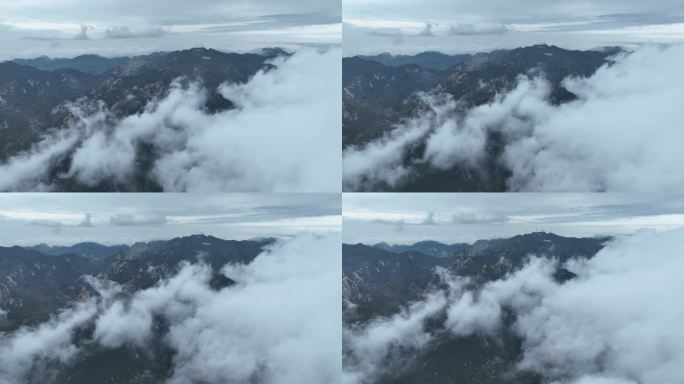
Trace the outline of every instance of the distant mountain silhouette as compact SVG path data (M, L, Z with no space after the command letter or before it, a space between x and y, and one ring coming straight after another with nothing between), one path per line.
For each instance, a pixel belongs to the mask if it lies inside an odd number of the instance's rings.
M107 246L92 242L84 242L69 246L50 246L46 244L41 244L25 248L34 250L47 255L55 255L74 254L85 258L96 259L102 259L122 252L130 248L126 245L121 245Z
M393 55L388 53L384 53L376 55L364 56L357 56L360 58L374 61L391 66L400 66L410 64L414 64L424 68L438 70L445 70L449 68L463 63L472 58L472 55L466 54L448 55L440 52L429 51L413 55Z
M104 73L125 63L131 59L128 57L120 57L108 58L97 55L88 54L79 56L72 58L51 58L47 56L43 56L32 59L16 59L12 61L18 64L31 66L46 71L53 71L63 69L73 69L82 72L96 75Z
M401 253L414 250L431 256L440 257L451 257L454 253L463 249L469 245L464 243L451 244L447 245L436 241L421 241L414 244L408 245L390 245L386 243L379 243L374 245L374 247L383 249L395 253Z

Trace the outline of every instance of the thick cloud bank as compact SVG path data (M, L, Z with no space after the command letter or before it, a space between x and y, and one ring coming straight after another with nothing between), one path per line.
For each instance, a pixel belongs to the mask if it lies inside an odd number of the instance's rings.
M227 383L339 383L341 368L341 276L339 235L330 235L323 237L301 236L264 252L248 265L226 265L223 273L237 283L217 291L210 288L211 268L202 264L184 266L174 277L127 297L122 297L121 288L111 282L91 280L100 296L64 312L47 323L34 328L24 328L12 334L0 336L0 384L21 384L28 374L42 369L48 364L66 364L81 351L71 340L75 330L86 323L94 324L93 342L104 348L127 346L144 348L155 335L153 324L155 318L162 317L169 323L169 331L164 337L165 342L175 353L169 384L192 383L220 384Z
M551 86L541 77L531 78L521 77L517 86L509 93L500 95L491 103L462 112L460 106L452 100L429 100L426 114L405 122L387 136L364 147L346 150L344 156L344 184L353 190L367 183L382 181L396 187L405 181L411 167L425 163L438 170L459 166L479 167L487 153L487 139L490 132L501 132L507 143L499 160L513 174L507 181L508 189L536 191L652 191L684 187L684 175L679 168L684 159L680 144L684 139L684 131L681 120L681 107L684 103L684 75L680 69L684 59L684 45L665 47L645 46L630 54L617 58L615 63L602 67L589 78L567 78L562 85L577 96L576 100L557 106L550 102ZM419 142L427 144L424 155L407 165L402 161L411 145Z
M684 286L680 277L684 270L684 229L665 232L641 232L626 238L614 240L590 260L573 260L565 266L578 276L564 283L558 283L553 277L557 262L544 258L534 258L522 269L500 280L488 283L477 289L470 288L467 280L440 272L449 289L431 293L424 302L416 303L394 318L374 320L362 330L345 330L345 348L350 356L345 363L345 380L350 383L367 383L383 372L380 366L361 365L362 358L381 361L388 356L388 351L397 346L413 346L411 353L419 353L438 332L443 337L460 337L478 333L496 336L503 325L502 314L504 310L511 310L517 318L510 329L522 339L523 353L517 369L537 372L547 383L578 384L652 384L678 382L684 375L684 329L680 325L684 312L679 296ZM424 326L431 313L440 312L433 305L438 295L443 296L446 316L439 331L429 333ZM421 319L409 322L398 319Z
M303 49L287 59L280 59L275 62L277 69L258 73L246 84L223 84L218 91L237 108L209 115L204 108L208 93L197 84L184 87L175 83L167 96L148 105L143 113L112 122L109 112L102 109L95 113L85 113L74 106L72 111L80 118L70 128L46 137L29 151L15 156L0 166L0 190L50 190L55 172L61 177L71 177L88 187L109 181L124 184L132 180L139 166L139 148L142 144L152 148L157 155L148 176L166 191L289 191L334 192L340 190L341 84L340 49L331 49L321 53L312 49ZM54 170L55 162L68 154L73 159L66 170Z

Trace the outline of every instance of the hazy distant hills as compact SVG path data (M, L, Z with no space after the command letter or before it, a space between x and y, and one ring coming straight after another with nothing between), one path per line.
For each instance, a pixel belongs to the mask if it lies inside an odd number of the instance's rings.
M28 65L46 71L53 71L63 69L73 69L84 73L95 74L95 75L104 73L129 61L130 57L120 57L108 58L97 55L90 54L86 55L82 55L72 58L51 58L47 56L43 56L32 59L15 59L11 61L21 65Z
M569 76L589 76L622 49L616 47L600 50L577 51L546 45L536 45L508 50L501 50L471 55L449 55L437 52L426 52L411 56L383 54L372 56L356 56L343 58L343 148L362 146L392 130L394 125L419 114L426 108L416 96L416 92L433 92L450 95L464 109L491 102L496 95L510 90L516 85L518 76L534 73L541 74L552 84L551 102L562 103L576 97L562 86L560 81ZM400 187L400 191L501 191L505 189L505 180L508 174L495 160L501 148L498 137L491 137L488 149L491 159L485 160L484 172L463 166L445 170L435 170L426 166L415 170L406 184ZM393 187L384 184L362 187L369 190L391 191ZM417 146L406 160L420 157L424 148Z
M434 241L422 241L409 245L391 245L383 242L373 245L374 247L383 249L393 253L401 253L409 251L417 251L430 256L446 258L451 257L456 252L465 248L469 245L464 243L446 244Z
M62 255L71 254L90 259L102 259L120 253L129 248L127 245L118 245L108 246L92 242L84 242L69 246L50 246L46 244L41 244L25 248L39 252L46 255Z
M131 292L150 287L160 280L171 276L177 272L182 262L205 262L213 267L215 275L211 283L219 288L233 283L219 272L220 268L227 263L249 263L260 253L265 246L272 243L273 239L239 241L225 240L210 236L194 235L168 240L134 244L130 247L124 245L108 246L90 242L67 247L63 246L51 247L44 244L30 247L0 247L0 307L8 312L6 321L0 321L0 330L12 330L21 325L36 324L44 321L58 310L77 300L80 296L89 295L90 287L82 280L85 275L97 276L118 282Z
M84 55L69 59L51 59L47 57L32 59L19 59L0 63L0 133L3 139L0 145L0 161L27 148L50 129L65 128L75 118L63 106L68 102L80 99L83 105L96 105L100 100L117 118L141 112L150 101L167 93L173 81L182 77L185 82L200 81L209 93L206 109L209 113L232 108L232 104L215 91L220 83L244 82L260 70L273 67L266 61L289 53L279 48L269 48L256 53L228 53L206 48L196 48L180 51L160 52L142 56L106 58L94 55Z
M559 236L551 233L537 232L504 239L480 240L472 244L459 244L452 246L441 244L441 248L455 247L452 253L436 256L416 251L428 244L430 250L439 247L438 242L421 242L414 246L400 246L395 253L387 251L392 246L382 243L371 246L361 244L343 245L343 277L344 321L348 325L365 323L369 320L397 313L401 307L420 299L427 293L438 288L439 283L434 274L435 268L439 266L458 276L470 277L476 285L499 279L521 268L530 255L553 258L563 261L573 258L590 258L602 249L608 238L573 238ZM476 335L458 338L436 335L434 343L420 353L411 355L411 363L405 364L402 372L386 375L379 379L380 383L437 383L466 382L480 384L512 383L523 384L541 384L539 377L523 372L516 372L514 368L520 357L521 350L520 341L505 326L496 336ZM572 279L574 274L561 268L556 274L558 281Z
M445 70L453 66L459 65L472 58L472 55L466 54L448 55L440 52L429 51L416 54L417 55L394 55L386 53L364 56L365 55L356 56L362 59L369 60L381 63L385 65L397 67L410 64L414 64L424 68L438 70Z

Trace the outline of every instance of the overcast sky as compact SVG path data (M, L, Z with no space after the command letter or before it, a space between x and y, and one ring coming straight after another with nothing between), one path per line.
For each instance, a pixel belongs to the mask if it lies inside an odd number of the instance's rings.
M190 48L196 45L231 51L247 51L263 47L279 46L296 49L299 45L318 44L339 44L341 36L341 6L339 0L194 0L190 1L176 0L0 0L0 59L46 55L53 57L69 57L86 53L96 53L108 56Z
M324 233L341 230L340 201L339 194L177 194L172 193L156 194L97 194L93 193L77 194L18 194L0 194L0 246L31 245L40 243L68 245L84 241L93 241L105 244L130 244L134 242L199 234L211 235L225 239L245 239L257 237L287 237L301 232Z
M587 236L627 234L646 228L665 229L684 227L684 197L619 194L575 194L553 193L532 194L522 193L496 194L479 193L439 194L360 194L356 193L343 195L343 239L345 243L363 243L372 244L384 241L389 243L408 244L423 240L434 240L447 243L470 242L480 239L507 237L537 231L544 231L566 236Z
M665 43L682 42L684 38L684 2L680 0L643 1L639 0L562 0L558 1L532 0L521 2L505 0L395 0L391 1L371 0L344 0L343 5L345 55L365 53L389 52L394 53L413 53L429 50L435 50L453 53L485 51L501 48L511 48L542 43L552 44L567 48L586 49L609 45L621 45L632 46L643 43Z

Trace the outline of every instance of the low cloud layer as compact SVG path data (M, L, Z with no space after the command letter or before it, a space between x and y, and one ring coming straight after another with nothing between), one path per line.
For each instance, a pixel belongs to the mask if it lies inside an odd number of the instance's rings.
M458 24L449 27L449 35L467 36L474 35L487 35L491 34L498 35L503 34L509 31L508 27L502 24Z
M415 354L430 346L428 341L439 332L444 337L456 338L476 334L487 334L495 337L504 324L501 313L505 310L511 310L517 318L510 328L522 341L522 356L517 369L538 373L546 382L562 384L653 384L678 381L684 374L684 333L678 325L684 313L678 302L682 286L679 275L684 268L684 259L680 258L684 233L682 229L664 232L646 231L612 241L591 260L572 260L564 266L578 276L560 285L553 277L557 262L544 258L532 258L524 268L500 280L488 283L478 289L471 289L467 279L450 276L441 270L442 280L450 288L431 293L424 301L411 305L405 312L388 319L374 320L363 329L345 330L345 348L348 352L345 368L345 380L350 383L367 383L385 372L382 365L363 365L369 350L373 361L382 361L390 355L386 352L401 346L410 346L409 353ZM431 333L425 329L425 321L442 310L447 314L440 329ZM436 296L446 305L434 309ZM418 319L409 323L405 319Z
M679 123L684 79L678 65L684 58L684 45L666 47L645 46L628 55L618 58L616 63L602 67L589 78L567 78L562 85L577 96L576 100L557 106L550 102L551 87L543 77L521 77L517 86L509 93L500 95L491 103L462 112L459 104L443 96L423 95L428 112L404 123L383 138L370 143L363 148L351 148L344 152L344 177L346 188L355 189L369 183L383 182L395 187L404 183L414 167L426 164L439 170L457 166L480 167L486 154L488 133L501 131L507 143L499 162L513 173L507 181L508 189L516 191L656 191L682 188L684 177L678 168L684 159L678 143L684 140ZM426 143L425 155L408 165L401 162L409 148L418 143Z
M153 318L161 316L169 322L169 329L163 340L175 353L171 375L166 382L170 384L196 382L215 384L231 382L278 383L306 382L331 383L339 380L341 355L340 252L338 235L319 237L305 235L277 245L261 254L250 265L229 265L224 268L225 275L236 281L235 285L217 291L210 289L211 269L204 264L186 265L173 277L127 298L121 298L121 287L110 282L90 280L100 296L64 312L50 321L35 328L26 328L0 337L0 356L4 364L0 365L0 384L20 383L30 371L34 373L48 366L57 367L67 364L82 351L72 343L72 336L77 328L87 323L93 323L95 327L92 342L104 348L127 346L144 349L153 335Z
M142 113L111 122L112 117L106 109L87 114L77 106L72 106L73 113L80 117L71 127L48 136L29 151L11 158L0 166L0 190L49 190L55 186L49 176L55 173L55 161L68 154L72 160L67 171L59 173L60 177L70 177L85 185L114 181L125 184L134 179L138 164L138 145L151 145L159 154L148 175L166 191L299 191L339 192L340 168L341 73L339 48L321 52L311 49L303 49L290 58L276 61L277 69L259 73L245 84L224 84L219 91L227 99L233 102L237 108L212 115L203 110L208 92L195 83L187 87L176 84L165 98L150 103Z

